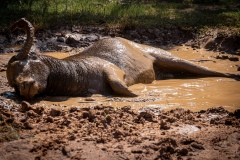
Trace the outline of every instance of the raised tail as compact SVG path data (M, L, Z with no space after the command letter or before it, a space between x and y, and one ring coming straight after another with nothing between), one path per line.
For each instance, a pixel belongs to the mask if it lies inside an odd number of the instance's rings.
M34 34L34 28L32 24L24 18L21 18L21 19L15 22L11 27L11 31L13 31L17 28L23 29L27 34L27 38L22 49L18 54L17 57L20 59L25 59L27 58L31 48L33 44Z

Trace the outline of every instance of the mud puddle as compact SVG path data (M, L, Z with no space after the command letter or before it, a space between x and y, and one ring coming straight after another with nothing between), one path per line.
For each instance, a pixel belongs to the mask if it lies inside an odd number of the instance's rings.
M115 97L111 96L107 97L97 94L96 94L91 97L46 97L37 99L37 104L41 105L43 104L47 106L54 104L63 108L68 107L74 106L85 107L100 105L106 106L121 107L128 105L137 110L143 108L157 108L161 110L168 110L181 107L187 109L194 111L205 110L212 107L222 106L229 111L233 111L240 108L240 93L239 89L240 85L239 82L231 79L223 78L225 79L215 78L202 78L198 79L181 79L167 80L155 81L151 84L148 85L144 84L137 84L129 88L139 95L139 96L135 98Z
M108 96L108 97L96 94L91 97L43 97L37 98L36 104L49 106L53 105L62 107L63 108L71 106L75 106L84 107L100 105L108 106L121 107L129 105L137 110L144 108L157 108L161 110L168 110L180 107L194 111L205 110L212 107L221 106L230 111L233 111L240 108L240 82L233 79L220 77L202 78L194 78L182 79L177 79L161 80L155 81L151 84L137 84L129 87L140 96L135 98L131 98ZM207 51L204 49L194 49L183 46L180 46L169 49L163 48L182 58L193 61L193 62L217 71L226 72L237 73L237 66L240 66L240 61L233 61L216 59L217 53ZM75 53L52 52L43 54L62 59ZM6 59L7 55L4 55L4 59ZM1 76L6 73L1 72Z
M222 106L228 110L233 111L240 108L240 82L230 78L214 77L209 78L199 78L177 79L161 80L155 81L151 84L137 84L129 87L140 96L134 98L112 97L107 97L100 95L94 95L90 98L78 97L71 98L65 97L49 97L39 102L49 105L53 103L64 106L93 106L101 104L105 106L123 107L124 106L129 105L138 110L142 108L157 108L167 110L181 107L195 111L211 108L211 107ZM239 61L235 62L227 60L216 59L217 53L207 51L204 49L194 49L183 46L170 49L166 48L165 49L182 58L193 61L198 64L218 71L225 72L237 73L237 67L240 63ZM59 58L63 58L68 56L68 53L57 53L52 52L44 54Z

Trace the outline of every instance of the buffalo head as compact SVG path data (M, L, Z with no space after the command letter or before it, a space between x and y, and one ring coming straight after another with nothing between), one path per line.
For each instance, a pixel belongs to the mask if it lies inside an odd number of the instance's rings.
M34 53L30 55L30 50L33 44L34 32L34 28L31 23L26 20L26 19L23 18L13 24L11 28L12 31L16 29L17 28L23 29L27 34L27 38L25 43L21 51L16 55L11 58L8 63L7 70L7 78L10 86L14 88L17 93L26 98L29 99L33 98L37 93L41 93L46 87L47 83L47 79L49 70L47 66L43 63L38 55Z

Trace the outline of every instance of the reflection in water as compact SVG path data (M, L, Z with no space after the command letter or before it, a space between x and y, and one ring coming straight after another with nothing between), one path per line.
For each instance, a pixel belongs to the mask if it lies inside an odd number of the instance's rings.
M161 98L162 100L158 102L148 102L152 105L153 104L157 105L159 104L168 106L168 108L181 107L193 110L197 110L206 109L210 107L225 105L229 110L233 110L240 107L240 90L239 92L240 85L239 81L237 81L227 78L202 78L198 79L178 79L166 80L156 81L148 86L145 95L151 95L151 91L157 96Z
M181 79L174 79L154 81L152 84L137 84L129 87L140 96L134 98L118 97L113 97L111 96L107 97L97 94L92 96L91 99L84 97L50 97L38 98L36 103L49 105L56 104L62 106L73 106L86 107L100 105L119 107L130 105L135 109L146 108L158 108L167 110L172 108L181 107L186 109L190 109L194 111L198 111L203 109L207 109L211 107L223 106L227 109L231 111L236 109L240 109L240 82L229 78L214 77L210 78L203 78ZM221 60L213 58L217 54L214 52L208 52L203 49L193 50L190 48L182 47L178 47L171 50L170 51L181 58L193 60L199 65L209 67L209 68L223 72L237 72L236 66L240 64L240 62L232 62L228 60ZM59 58L63 58L70 55L67 53L47 53L47 55L53 56Z

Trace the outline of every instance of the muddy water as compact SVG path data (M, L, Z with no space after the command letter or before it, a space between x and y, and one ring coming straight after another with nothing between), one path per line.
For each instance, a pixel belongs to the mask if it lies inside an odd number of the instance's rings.
M113 96L106 97L97 94L87 98L85 97L51 97L37 98L36 104L45 105L50 105L54 104L61 107L70 106L74 106L85 107L99 105L110 105L116 107L121 107L126 105L130 105L136 109L147 108L156 108L168 110L174 108L181 107L195 111L206 109L211 107L224 106L227 110L232 111L240 108L240 82L229 78L223 78L216 77L212 78L203 78L175 79L154 81L152 84L137 84L129 87L140 96L134 98L112 97ZM167 48L163 48L180 57L194 62L202 66L208 67L216 71L237 73L237 65L240 65L240 62L234 62L227 60L221 60L213 58L218 53L214 52L210 52L203 49L194 50L184 46L169 49ZM67 53L46 53L44 54L59 58L63 58L70 55Z
M121 107L126 105L130 105L137 109L149 107L150 108L170 109L180 107L197 111L213 107L222 106L231 111L240 108L240 82L229 78L222 78L216 77L212 78L202 78L180 79L175 79L154 81L152 84L137 84L129 87L140 96L134 98L112 97L104 97L100 95L94 95L90 98L78 97L73 98L63 97L50 97L43 100L40 103L52 104L53 103L65 106L94 106L98 104L109 105L116 107ZM217 53L215 52L210 52L203 49L194 50L185 46L181 47L176 47L171 49L165 48L165 49L182 58L190 60L202 66L208 67L214 70L225 72L230 72L237 73L237 69L236 66L240 64L239 62L234 62L227 60L219 60L214 58ZM69 55L66 53L47 53L47 55L63 58Z

